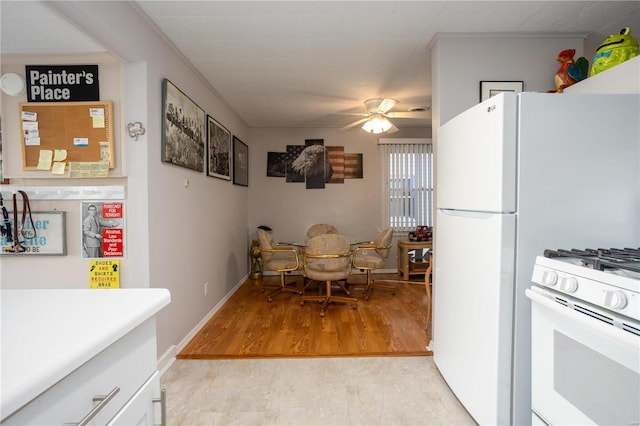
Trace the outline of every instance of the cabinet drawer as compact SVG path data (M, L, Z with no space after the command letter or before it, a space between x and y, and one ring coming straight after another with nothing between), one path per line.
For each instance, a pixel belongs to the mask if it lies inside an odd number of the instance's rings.
M153 402L160 399L160 385L159 372L156 371L153 375L138 391L116 415L107 426L127 426L131 425L142 426L152 426L157 423L154 418L161 419L161 414L155 415L156 411L161 411L161 402Z
M80 422L98 403L93 401L94 397L107 395L116 388L120 389L115 395L95 416L89 424L104 425L113 417L154 373L157 364L156 353L155 318L151 318L120 339L2 422L3 425L57 425Z

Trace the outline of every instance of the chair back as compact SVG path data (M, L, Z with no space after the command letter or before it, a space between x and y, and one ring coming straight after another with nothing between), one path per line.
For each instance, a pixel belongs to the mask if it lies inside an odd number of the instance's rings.
M256 231L260 248L262 248L261 253L262 260L266 262L270 260L273 255L273 252L265 251L266 250L270 250L273 248L274 244L272 235L266 231L261 229L257 229Z
M388 227L379 231L374 240L374 243L376 247L376 252L383 258L387 258L389 254L392 242L393 232L393 227Z
M311 279L320 280L340 280L348 277L351 270L351 248L349 240L341 234L323 234L312 238L308 241L304 251L304 263L305 275Z
M307 231L307 238L310 239L317 236L325 234L339 234L338 230L333 225L327 224L313 224Z

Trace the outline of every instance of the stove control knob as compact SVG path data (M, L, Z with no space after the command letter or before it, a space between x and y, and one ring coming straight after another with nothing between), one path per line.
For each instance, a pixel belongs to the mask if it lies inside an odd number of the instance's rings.
M627 303L627 299L625 295L622 291L606 291L605 294L604 306L616 309L621 309L625 307Z
M565 277L565 278L561 280L561 282L560 289L565 292L568 293L573 293L577 291L578 287L578 282L576 278L574 277Z
M541 280L543 285L549 286L552 287L556 285L558 277L557 273L555 271L545 270L547 271L543 271Z

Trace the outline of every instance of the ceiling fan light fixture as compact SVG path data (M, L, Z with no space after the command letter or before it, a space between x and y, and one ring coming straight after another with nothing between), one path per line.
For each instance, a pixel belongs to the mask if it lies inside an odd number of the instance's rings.
M392 124L387 118L380 114L374 114L363 124L362 129L369 133L378 134L386 132L392 127Z
M378 113L383 113L388 111L394 107L398 102L397 100L389 98L373 98L365 100L365 106L369 114Z

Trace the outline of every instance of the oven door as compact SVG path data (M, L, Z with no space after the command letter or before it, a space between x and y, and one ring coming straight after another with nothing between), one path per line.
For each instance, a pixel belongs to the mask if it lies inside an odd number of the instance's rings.
M624 331L597 318L596 308L582 304L590 310L577 310L563 304L566 299L564 295L558 297L544 289L534 287L525 292L532 301L532 410L549 425L564 424L640 425L640 334L640 326L634 322L635 331Z

